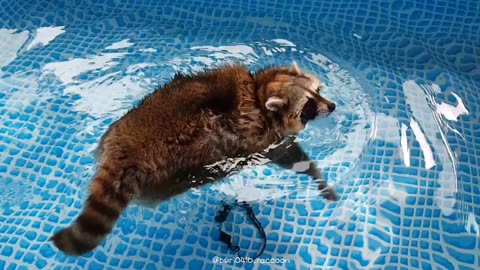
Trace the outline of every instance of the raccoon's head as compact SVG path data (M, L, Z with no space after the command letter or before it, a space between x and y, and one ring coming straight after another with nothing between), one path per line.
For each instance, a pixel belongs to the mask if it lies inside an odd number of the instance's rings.
M320 93L322 87L320 82L315 76L301 71L295 62L290 67L270 68L259 71L255 76L256 80L258 99L267 113L272 119L273 125L283 133L298 132L304 129L307 122L314 119L319 116L326 116L335 110L336 105L330 101L321 96Z

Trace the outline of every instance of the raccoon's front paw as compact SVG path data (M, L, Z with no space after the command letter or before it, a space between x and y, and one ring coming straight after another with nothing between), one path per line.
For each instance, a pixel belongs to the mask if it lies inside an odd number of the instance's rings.
M319 183L318 188L319 191L322 196L326 199L332 201L336 201L338 198L337 194L334 189L328 186L324 183Z
M337 194L331 187L327 187L322 190L320 190L321 195L326 199L332 201L336 201L338 198Z

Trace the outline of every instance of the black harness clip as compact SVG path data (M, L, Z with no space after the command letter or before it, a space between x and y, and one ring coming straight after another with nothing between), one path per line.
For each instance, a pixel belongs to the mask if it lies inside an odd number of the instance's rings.
M245 209L248 217L257 229L261 235L263 240L262 246L258 254L254 258L244 257L250 260L254 260L263 254L264 250L265 250L267 238L264 230L261 224L256 217L251 206L244 202L244 203L236 205ZM237 253L237 257L243 257L239 255L240 247L238 246L233 246L231 240L232 237L226 233L220 228L219 240L227 245L229 249ZM223 210L219 211L218 215L215 217L215 221L221 224L226 220L228 216L231 211L232 207L229 205L223 204Z

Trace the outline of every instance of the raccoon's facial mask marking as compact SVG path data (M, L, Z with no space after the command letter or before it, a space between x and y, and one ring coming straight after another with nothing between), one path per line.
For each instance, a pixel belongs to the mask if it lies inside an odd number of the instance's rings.
M303 125L304 125L309 121L315 119L319 114L315 100L311 99L308 99L302 110L300 115L300 119Z
M288 131L298 132L305 128L307 122L321 116L326 116L335 110L335 104L320 96L321 85L320 81L314 76L310 74L301 71L295 62L290 68L277 70L277 74L273 78L267 85L268 91L270 94L265 103L266 108L280 116L283 128Z

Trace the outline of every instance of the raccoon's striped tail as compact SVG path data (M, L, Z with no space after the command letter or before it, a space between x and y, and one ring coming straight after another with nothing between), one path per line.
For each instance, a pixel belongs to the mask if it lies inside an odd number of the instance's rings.
M90 194L85 203L83 210L78 217L74 224L58 232L50 238L58 249L69 255L81 255L92 250L98 246L111 231L121 214L132 198L133 191L126 183L133 179L125 179L126 174L118 171L113 171L106 165L100 166L90 186Z

